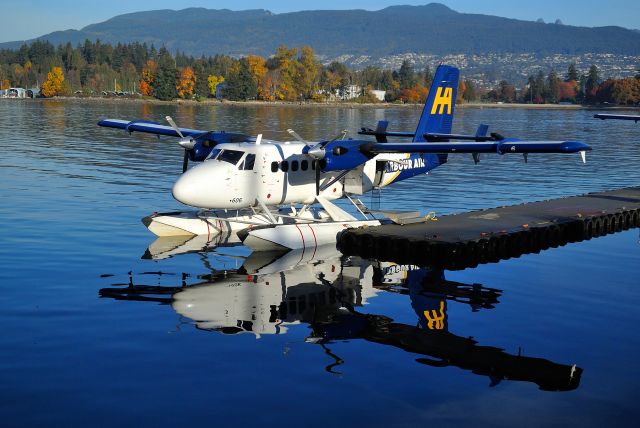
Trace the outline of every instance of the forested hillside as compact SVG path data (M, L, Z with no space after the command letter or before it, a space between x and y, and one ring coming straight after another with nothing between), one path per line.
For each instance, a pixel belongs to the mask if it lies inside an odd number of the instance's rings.
M485 15L459 13L437 3L422 6L393 6L378 11L348 10L335 11L321 10L276 14L263 10L236 11L195 8L180 10L161 10L125 14L81 29L56 32L39 37L56 45L71 42L73 46L88 40L112 44L137 42L164 46L171 52L179 51L193 56L223 54L242 56L251 54L269 56L282 44L289 46L312 45L319 56L334 57L345 54L381 57L405 53L462 54L506 53L562 54L605 53L640 55L640 32L616 27L589 28L517 20ZM19 48L22 42L0 44L0 48Z

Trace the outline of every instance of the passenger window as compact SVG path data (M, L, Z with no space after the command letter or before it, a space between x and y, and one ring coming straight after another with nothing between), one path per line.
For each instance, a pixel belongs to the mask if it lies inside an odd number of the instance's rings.
M308 170L308 161L306 160L302 160L301 163L301 170L304 171Z
M275 173L276 172L278 171L279 167L278 162L275 161L271 163L271 171Z
M248 154L245 159L244 163L244 167L241 169L248 170L253 170L255 162L255 159L256 155L254 154Z
M299 167L299 162L297 160L293 160L291 163L291 170L295 172L296 171L298 171Z
M288 160L287 162L286 160L281 162L280 167L283 172L287 172L289 168Z

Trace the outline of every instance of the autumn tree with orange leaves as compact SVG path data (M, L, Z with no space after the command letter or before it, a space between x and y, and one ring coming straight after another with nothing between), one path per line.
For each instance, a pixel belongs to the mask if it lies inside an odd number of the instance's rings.
M608 102L620 105L637 105L640 101L640 80L632 77L628 78L620 79L609 79L602 83L598 88L596 97L598 102Z
M64 76L63 72L61 67L53 67L47 76L47 80L42 84L41 90L41 94L46 97L52 97L57 95L61 95L63 90Z
M578 88L579 90L578 83L574 80L568 80L570 81L560 82L558 88L558 101L566 101L575 102L578 94Z
M305 46L300 49L300 55L297 62L297 69L295 83L299 93L304 99L317 99L318 97L319 82L322 66L315 57L315 54L312 48L308 46Z
M184 67L180 72L178 80L176 85L176 89L179 97L184 99L189 98L193 95L194 90L196 81L196 77L194 72L191 67Z
M464 95L467 89L466 82L460 78L457 90L456 103L460 104L464 103L465 100ZM425 99L426 101L426 96Z
M141 75L141 79L139 83L138 88L141 94L145 96L152 96L153 92L153 83L155 79L156 69L157 71L157 65L155 61L149 59L146 63L142 70Z
M398 98L405 103L424 103L428 94L429 90L420 84L415 84L413 87L404 89L401 90Z
M255 55L249 55L247 58L248 67L251 74L256 85L259 99L264 100L272 101L273 97L270 92L269 81L266 77L268 70L266 66L266 61L263 57Z
M273 73L273 95L275 99L280 100L295 101L299 97L295 86L295 80L297 69L297 61L296 57L297 53L297 48L288 48L283 45L278 47L272 61L275 65L275 73Z

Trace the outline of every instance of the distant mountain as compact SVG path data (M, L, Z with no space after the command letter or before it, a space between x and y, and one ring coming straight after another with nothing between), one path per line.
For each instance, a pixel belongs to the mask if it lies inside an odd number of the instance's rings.
M139 41L195 55L229 54L234 55L260 54L264 56L272 54L279 45L294 47L310 44L320 56L333 57L345 54L381 57L406 53L424 53L440 55L455 53L470 54L503 53L565 54L604 53L640 55L640 32L619 27L602 27L592 28L524 21L485 15L458 13L441 4L432 3L424 6L392 6L378 11L350 10L335 11L323 10L275 14L265 10L232 11L191 8L177 11L160 10L120 15L101 23L90 25L80 30L59 31L39 37L54 44L81 43L86 39L115 43ZM23 42L0 43L0 48L18 48Z

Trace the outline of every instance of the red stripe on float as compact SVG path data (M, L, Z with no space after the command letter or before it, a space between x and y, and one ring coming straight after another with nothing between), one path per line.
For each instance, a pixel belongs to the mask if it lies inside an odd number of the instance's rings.
M314 239L315 246L314 248L314 252L312 256L312 260L315 255L317 248L317 239L314 231L310 224L307 224L310 229L312 232Z
M303 234L301 230L297 224L296 223L296 228L299 230L301 238L302 239L303 249L300 261L302 261L304 256L305 248L305 242Z

